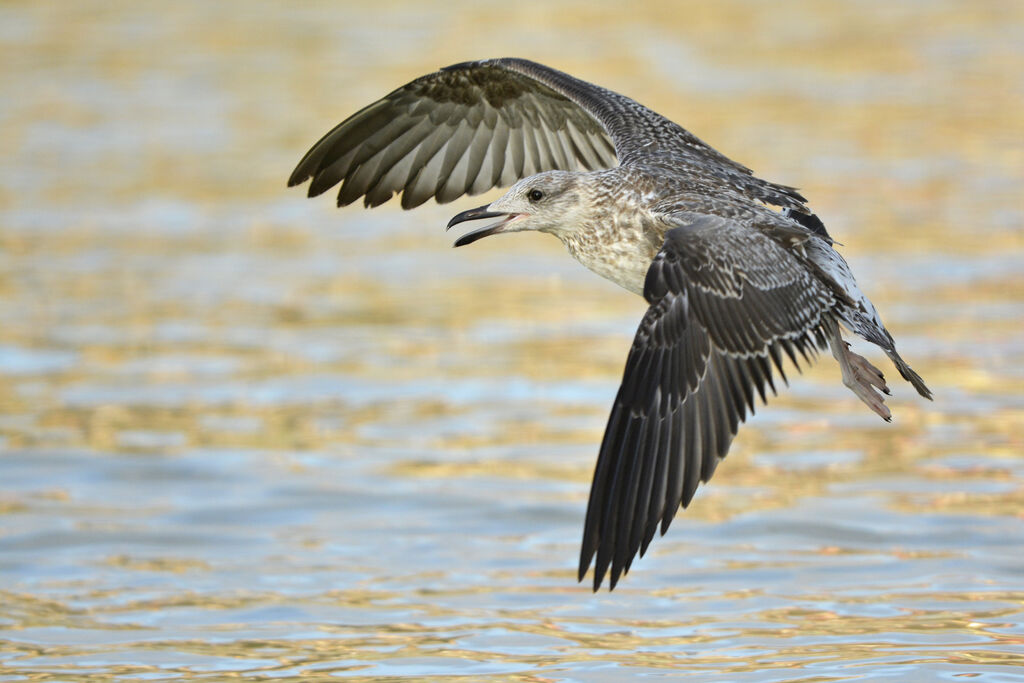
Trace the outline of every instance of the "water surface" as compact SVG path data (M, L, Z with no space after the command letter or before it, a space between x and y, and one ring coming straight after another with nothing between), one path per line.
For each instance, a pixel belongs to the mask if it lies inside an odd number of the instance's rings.
M0 680L388 680L417 676L504 681L623 681L642 675L699 681L1024 680L1024 324L1024 87L1024 12L1013 2L605 4L451 3L447 8L392 0L381 3L5 3L0 11L0 446ZM893 424L885 425L844 388L831 360L805 373L744 427L713 481L611 594L575 582L575 560L596 448L644 302L585 271L546 235L515 235L452 251L446 219L481 200L418 209L336 210L328 197L311 202L283 183L307 146L342 117L411 78L444 64L502 54L532 57L625 92L665 113L770 179L800 186L827 223L912 364L936 392L933 404L894 381Z

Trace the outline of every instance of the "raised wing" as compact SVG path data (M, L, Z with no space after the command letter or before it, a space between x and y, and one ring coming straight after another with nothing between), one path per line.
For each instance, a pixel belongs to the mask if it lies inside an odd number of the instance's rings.
M507 67L502 59L455 65L417 79L354 114L329 132L304 156L289 179L290 187L312 178L308 195L315 196L341 182L337 204L346 205L365 195L365 206L377 206L402 191L402 208L413 208L434 197L443 204L466 194L478 194L546 170L596 170L617 165L612 139L593 114L554 85Z
M816 345L826 345L823 327L830 320L836 299L788 250L760 231L716 216L678 214L647 274L644 294L650 305L637 331L600 449L588 505L578 574L581 581L596 554L593 589L598 590L609 567L611 589L639 551L642 556L659 526L664 534L680 506L687 507L698 485L709 480L748 412L754 412L755 392L765 401L767 385L774 393L773 366L785 380L782 365L784 354L796 365L798 353L808 360Z
M308 151L289 178L290 187L312 178L308 194L313 197L340 183L338 205L346 205L363 196L365 206L377 206L401 191L403 208L413 208L433 197L443 204L466 194L478 194L546 170L594 170L656 158L659 164L679 173L730 186L760 201L805 211L804 198L794 189L755 178L748 168L724 156L681 127L631 99L546 66L522 59L504 58L457 64L412 81L343 121Z

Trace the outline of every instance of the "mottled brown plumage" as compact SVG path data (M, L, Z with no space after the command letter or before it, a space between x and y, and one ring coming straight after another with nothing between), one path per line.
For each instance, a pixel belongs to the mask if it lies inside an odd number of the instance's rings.
M795 189L761 180L674 123L630 99L545 66L521 59L496 59L455 65L414 80L340 123L308 152L290 177L290 186L312 179L308 194L314 196L340 183L339 206L363 197L365 206L377 206L400 192L404 209L434 198L441 203L503 185L513 187L498 200L455 216L448 225L481 218L502 219L459 238L456 247L496 233L535 230L552 233L589 269L646 298L649 307L639 326L601 444L586 516L579 567L580 580L593 561L595 591L608 571L612 589L638 553L642 555L658 529L664 534L680 506L687 507L699 483L708 481L758 397L764 402L787 363L809 362L818 348L830 347L842 370L844 384L885 420L891 419L880 392L889 393L881 372L843 342L839 325L880 346L924 398L932 397L922 380L900 357L875 308L859 288L824 227Z

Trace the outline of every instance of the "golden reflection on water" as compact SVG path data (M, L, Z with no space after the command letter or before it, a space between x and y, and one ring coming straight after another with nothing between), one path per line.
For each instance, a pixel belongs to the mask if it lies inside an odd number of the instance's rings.
M154 680L392 680L409 674L499 680L621 680L645 673L703 680L835 680L889 676L904 680L1018 675L1024 654L1024 531L1023 395L1024 111L1024 12L1020 3L640 3L456 3L446 8L393 0L383 3L6 3L0 10L1 106L0 144L9 151L0 174L0 678L93 681L138 677ZM597 444L642 302L585 273L543 235L521 235L452 252L441 226L463 206L341 211L283 188L287 173L316 136L345 115L406 80L444 64L502 54L530 56L635 96L772 180L799 185L825 219L909 358L937 393L933 405L895 384L893 425L881 424L844 390L830 361L805 371L746 427L709 485L613 594L592 595L574 582L574 556Z

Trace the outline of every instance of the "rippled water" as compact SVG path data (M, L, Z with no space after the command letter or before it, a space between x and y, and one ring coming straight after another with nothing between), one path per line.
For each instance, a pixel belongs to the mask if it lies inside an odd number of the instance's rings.
M1024 275L1024 11L1016 2L602 4L452 3L445 8L391 0L383 3L4 3L0 12L0 506L0 680L389 680L410 676L533 681L620 681L643 675L710 681L1024 679ZM519 234L452 251L443 223L475 200L415 211L335 209L330 199L308 200L283 182L307 146L341 117L407 80L446 63L506 54L533 57L635 96L773 180L800 185L827 222L909 358L935 391L935 403L919 401L907 384L894 385L894 424L883 424L843 388L831 360L806 373L744 428L716 478L614 592L594 594L575 582L574 567L593 460L643 301L584 271L550 237Z

